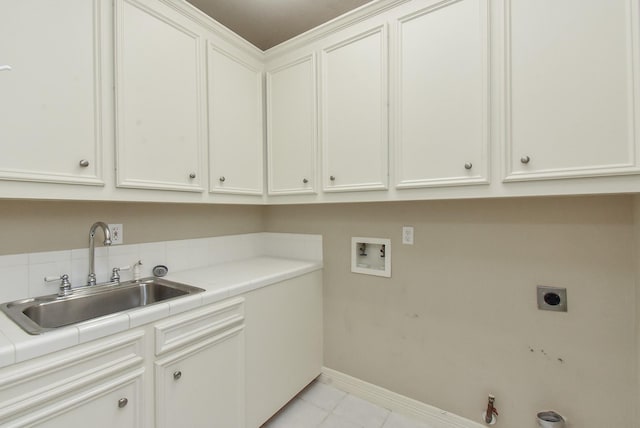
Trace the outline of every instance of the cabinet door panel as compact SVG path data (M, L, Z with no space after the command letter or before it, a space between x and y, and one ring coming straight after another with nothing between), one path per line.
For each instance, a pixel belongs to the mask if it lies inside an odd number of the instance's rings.
M479 183L488 183L488 13L485 1L478 0L462 0L425 8L398 20L396 36L398 56L396 82L397 106L396 129L396 182L398 188Z
M386 27L380 26L335 45L325 48L322 52L322 65L323 71L322 94L323 186L325 191L338 191L384 189L387 187L388 154L387 135L387 58Z
M202 49L199 35L174 20L169 10L155 11L145 3L132 0L118 0L116 12L116 84L118 184L122 187L145 188L190 191L201 191L201 152L203 141L203 120Z
M188 427L239 428L244 427L244 336L243 327L239 326L218 336L201 342L193 346L177 352L156 363L156 386L157 390L156 411L156 425L160 428Z
M292 63L280 67L267 73L268 148L269 194L315 193L316 135L316 77L314 56L310 55Z
M32 410L24 417L8 422L7 426L23 426L49 428L66 428L81 425L87 425L93 428L140 428L144 427L143 414L143 368L139 370L110 381L103 382L81 393L62 400L56 401L52 406ZM122 402L123 398L127 402Z
M637 70L633 67L637 58L637 46L633 40L633 28L637 28L637 4L628 0L592 1L569 0L560 2L550 0L505 0L507 77L506 81L507 107L506 117L507 165L506 180L536 179L617 174L638 172L637 151L635 147L634 122L637 123L637 88Z
M0 141L2 145L0 160L0 179L102 185L102 158L100 40L100 0L35 1L5 0L0 15L0 66L7 65L12 67L12 71L0 71ZM87 166L80 166L81 159L89 162Z
M263 139L262 116L262 72L258 69L246 64L209 44L208 54L209 112L209 121L210 139L209 150L211 174L210 181L210 190L214 192L261 195L263 191Z

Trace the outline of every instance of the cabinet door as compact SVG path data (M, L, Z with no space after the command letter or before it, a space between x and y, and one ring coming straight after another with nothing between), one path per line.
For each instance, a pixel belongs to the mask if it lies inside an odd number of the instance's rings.
M209 121L209 159L211 172L210 181L210 192L263 195L263 162L262 87L262 72L258 68L248 64L209 44L208 53Z
M506 181L607 175L639 172L637 143L638 107L638 6L636 1L626 0L593 1L567 0L561 2L550 0L504 0L506 65L506 120L505 124L506 154Z
M111 381L103 382L80 394L58 401L52 406L34 410L24 417L8 422L6 426L22 426L52 428L65 428L77 426L90 426L94 428L140 428L144 427L142 402L143 392L142 369Z
M282 194L315 193L316 163L316 72L315 57L310 55L267 72L267 106L268 118L267 129L269 194L275 195Z
M398 188L484 183L488 183L488 131L488 19L487 2L483 0L463 0L440 3L426 7L423 1L420 9L398 19L396 26L397 53L395 91L397 97L396 126L396 184Z
M0 66L10 66L11 70L0 71L0 140L2 147L0 158L0 179L96 185L102 185L101 70L100 57L100 0L21 1L17 0L4 0L0 17Z
M323 157L323 189L328 192L339 191L386 189L388 164L387 121L387 39L385 26L380 26L323 49L322 54L322 135Z
M188 427L237 428L244 428L244 337L243 326L238 326L223 333L171 354L167 357L156 362L156 426L160 428Z
M150 0L116 0L116 74L117 166L118 186L123 187L191 191L201 191L202 169L202 150L204 142L204 93L201 37L178 13L161 4Z

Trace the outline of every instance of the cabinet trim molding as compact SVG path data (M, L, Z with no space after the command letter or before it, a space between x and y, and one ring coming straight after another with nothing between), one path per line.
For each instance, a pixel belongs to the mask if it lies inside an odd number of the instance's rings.
M219 23L196 7L188 2L177 0L159 0L167 6L198 24L202 26L230 44L257 59L262 61L264 58L264 52L223 25Z

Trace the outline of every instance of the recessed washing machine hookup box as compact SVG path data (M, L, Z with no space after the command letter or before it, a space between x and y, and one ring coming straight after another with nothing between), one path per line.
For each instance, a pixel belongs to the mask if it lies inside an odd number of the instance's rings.
M356 273L387 277L391 277L391 244L390 239L376 238L353 237L351 243L351 271Z

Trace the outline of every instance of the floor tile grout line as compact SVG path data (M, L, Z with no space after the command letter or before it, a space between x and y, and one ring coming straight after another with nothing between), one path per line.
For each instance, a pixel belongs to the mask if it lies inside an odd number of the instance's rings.
M383 421L380 427L380 428L384 428L384 427L386 423L390 417L392 413L392 411L391 410L384 408L388 411L386 416Z

